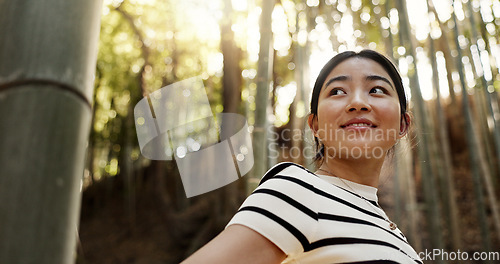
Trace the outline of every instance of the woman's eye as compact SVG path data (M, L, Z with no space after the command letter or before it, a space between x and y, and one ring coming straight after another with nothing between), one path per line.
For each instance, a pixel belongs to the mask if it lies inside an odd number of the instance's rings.
M370 93L381 94L386 94L387 92L388 91L384 88L380 87L375 87L371 89L370 92Z
M330 95L339 95L346 94L345 91L344 91L340 88L334 88L330 91Z

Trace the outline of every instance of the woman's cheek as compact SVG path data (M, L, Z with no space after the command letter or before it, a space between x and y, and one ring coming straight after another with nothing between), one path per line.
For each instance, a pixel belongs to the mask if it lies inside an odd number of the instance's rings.
M401 117L399 105L390 107L383 112L387 113L386 116L386 120L387 124L386 129L386 134L388 139L397 140L400 129L400 125Z

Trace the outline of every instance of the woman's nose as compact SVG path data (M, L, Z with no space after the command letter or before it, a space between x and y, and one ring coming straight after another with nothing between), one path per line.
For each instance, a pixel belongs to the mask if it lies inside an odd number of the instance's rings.
M349 112L363 111L367 111L367 112L371 111L371 107L369 103L368 102L366 97L362 95L357 94L355 95L354 95L352 99L346 107L346 111Z

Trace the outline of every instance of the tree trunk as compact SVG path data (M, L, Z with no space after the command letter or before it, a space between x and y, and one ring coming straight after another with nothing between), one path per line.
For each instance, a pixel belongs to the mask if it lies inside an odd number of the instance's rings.
M465 124L470 163L474 188L474 192L478 214L479 226L481 231L482 245L482 249L485 251L491 251L491 244L486 213L483 201L484 196L481 184L481 174L486 172L481 170L485 167L480 164L483 162L480 155L482 149L478 141L471 114L469 105L469 101L466 83L465 82L465 76L463 71L462 58L462 51L458 39L458 27L455 13L452 13L452 18L455 25L453 29L455 40L455 45L458 55L456 59L457 69L459 73L460 81L462 92L462 110L465 117Z
M433 75L432 79L436 97L435 102L435 113L437 116L436 124L440 124L439 128L435 129L438 133L439 142L437 158L442 157L442 160L439 165L440 184L442 192L443 206L445 216L450 224L448 228L448 233L451 237L451 249L455 251L461 248L461 242L460 229L457 204L455 198L455 190L452 173L453 167L451 157L451 152L449 144L448 131L441 101L441 94L439 84L438 72L436 60L434 39L429 36L429 58L431 63Z
M259 180L268 169L267 137L267 130L268 126L267 119L267 111L269 103L269 91L271 79L272 63L272 34L271 27L272 17L271 17L275 2L274 0L269 0L262 3L262 11L260 21L260 30L261 34L258 67L256 78L257 88L256 100L255 121L253 133L254 161L254 165L250 176L248 180L247 192L251 192L256 187Z
M231 29L232 23L231 15L232 13L231 0L224 0L224 15L225 19L223 19L221 27L221 49L223 56L223 92L223 100L224 112L231 113L238 113L239 108L241 101L241 91L242 81L241 68L239 65L241 58L242 51L237 46L234 40L234 34Z
M240 63L242 55L242 51L235 43L233 30L231 30L232 22L231 14L233 13L232 5L230 0L224 0L224 19L221 26L221 48L223 56L223 113L239 113L239 109L241 104L241 97L242 79ZM223 207L217 216L220 220L215 223L226 223L230 220L231 216L235 214L242 201L239 198L238 194L241 181L238 181L237 183L226 186L218 197L219 201ZM237 131L238 127L233 127L235 125L227 122L222 125L222 129L227 130L222 134L228 135L233 131Z
M294 73L294 77L296 84L296 94L294 99L290 106L289 124L292 131L289 136L291 143L290 156L292 156L292 161L300 163L314 171L312 160L315 152L310 150L313 146L313 138L312 133L302 134L302 131L308 131L306 128L307 124L305 121L305 117L300 117L297 115L298 111L307 112L303 107L307 108L307 101L305 97L309 94L308 84L309 84L308 74L306 74L309 70L307 61L309 57L309 41L301 43L297 40L294 44L294 60L295 66ZM298 39L298 32L305 29L309 35L309 30L312 26L308 25L304 28L301 28L300 17L301 12L296 13L296 31L295 35ZM302 14L306 14L306 20L309 22L308 16L309 12L305 9ZM302 135L303 140L295 140L301 137L300 135ZM296 154L300 149L301 156Z
M495 118L495 114L493 110L491 96L488 90L488 86L493 85L487 81L484 75L484 70L486 67L490 68L490 65L483 65L481 59L478 66L483 69L483 73L480 77L483 88L482 90L484 94L487 115L490 117L493 123L493 136L497 157L500 157L500 128ZM497 199L492 182L492 178L491 171L494 171L494 168L490 168L490 173L483 173L483 178L490 204L493 217L493 221L498 238L500 239L500 214L497 202ZM471 36L471 44L476 45L477 50L479 56L479 47L477 43L477 36L474 34L479 34L476 27L472 5L469 0L467 4L470 13L470 17L469 17L472 35ZM487 122L484 127L487 132L489 130ZM490 145L485 145L486 148ZM487 139L485 136L485 140ZM500 163L496 164L500 165ZM500 167L499 170L500 173Z
M85 150L92 114L91 105L101 10L101 1L44 0L40 1L18 0L14 1L0 0L0 82L0 145L3 149L0 153L0 230L0 263L33 263L42 264L73 263L75 259L76 234L80 204L80 187L84 163Z
M425 108L418 80L418 72L416 66L416 58L413 40L410 34L410 28L405 0L397 0L400 25L400 37L401 43L409 43L406 46L409 53L413 58L414 74L409 78L412 85L412 99L415 103L416 123L419 128L418 137L421 141L418 151L421 163L422 179L426 202L426 209L429 221L431 244L432 248L443 248L442 238L440 224L441 219L438 199L435 187L435 178L432 171L429 147L431 143L429 126L425 118L426 114Z
M449 32L448 28L439 20L438 15L434 7L432 0L428 0L429 11L433 13L439 25L440 29L442 33L439 39L440 49L443 53L446 61L447 62L452 61L451 52L449 45L449 41L447 37L447 32ZM451 105L454 106L458 105L456 100L456 96L454 90L451 65L448 63L446 63L447 77L448 82L449 86L449 95L451 99ZM454 113L458 112L458 108L457 111L451 111ZM458 118L454 119L457 120Z

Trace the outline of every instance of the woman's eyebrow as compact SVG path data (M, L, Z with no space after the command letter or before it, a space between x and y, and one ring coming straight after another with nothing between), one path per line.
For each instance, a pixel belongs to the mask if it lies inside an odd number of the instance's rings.
M351 78L347 76L343 75L339 76L337 76L330 79L325 83L324 87L326 87L330 85L332 83L336 81L342 81L351 80Z
M382 76L376 75L368 75L367 77L366 75L366 80L372 81L375 80L380 80L385 82L391 86L391 88L393 88L394 90L394 88L390 81L386 78Z

